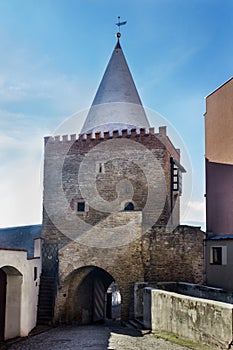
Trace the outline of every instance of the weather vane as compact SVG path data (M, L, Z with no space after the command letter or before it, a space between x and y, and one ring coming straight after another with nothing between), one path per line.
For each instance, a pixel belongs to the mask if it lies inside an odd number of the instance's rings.
M116 35L118 39L121 37L120 28L121 26L126 24L128 22L126 21L121 22L120 20L120 16L118 16L118 23L115 24L118 26L118 30L117 35Z

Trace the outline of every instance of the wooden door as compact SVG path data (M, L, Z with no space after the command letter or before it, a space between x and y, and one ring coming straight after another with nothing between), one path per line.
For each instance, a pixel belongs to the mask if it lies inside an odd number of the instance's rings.
M93 289L93 322L99 322L104 320L105 316L105 288L103 283L102 280L97 278L96 280L95 278Z

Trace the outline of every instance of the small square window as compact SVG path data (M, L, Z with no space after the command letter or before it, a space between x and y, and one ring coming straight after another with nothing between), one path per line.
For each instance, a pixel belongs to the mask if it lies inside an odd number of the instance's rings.
M77 205L77 211L80 212L84 212L85 210L85 202L78 202Z
M215 265L227 265L227 247L225 246L213 246L211 247L210 248L210 264Z
M222 247L213 247L212 250L212 264L219 265L223 264L222 263Z

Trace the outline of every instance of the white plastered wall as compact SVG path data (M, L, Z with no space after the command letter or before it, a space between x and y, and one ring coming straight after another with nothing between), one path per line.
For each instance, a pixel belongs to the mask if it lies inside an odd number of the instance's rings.
M27 336L36 325L38 297L39 291L39 280L41 272L41 258L39 257L31 259L27 259L27 251L7 250L1 249L0 260L0 266L5 272L7 276L6 301L5 326L5 340L19 336ZM37 277L34 281L34 268L37 268Z

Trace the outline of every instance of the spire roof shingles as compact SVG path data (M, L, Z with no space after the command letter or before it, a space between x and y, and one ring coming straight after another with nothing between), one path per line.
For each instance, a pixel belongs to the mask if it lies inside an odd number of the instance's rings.
M101 131L109 131L143 127L145 128L149 128L149 124L143 107L129 68L119 41L118 40L104 74L82 129L81 133L85 133Z

